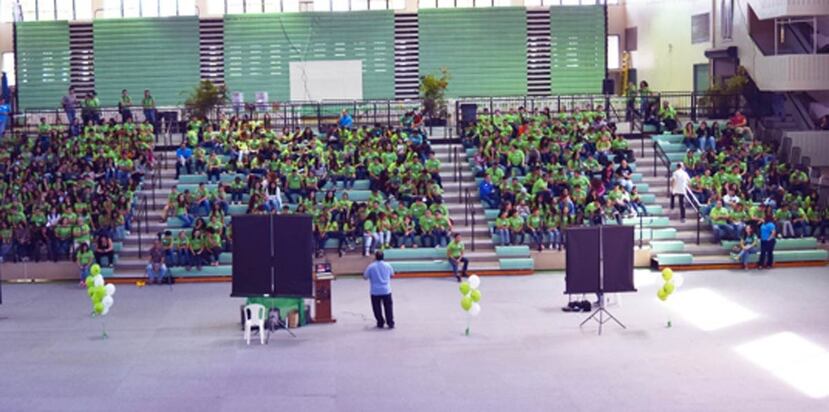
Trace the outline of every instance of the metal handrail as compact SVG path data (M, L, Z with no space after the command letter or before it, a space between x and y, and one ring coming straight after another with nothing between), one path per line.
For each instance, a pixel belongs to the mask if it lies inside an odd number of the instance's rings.
M464 192L464 199L463 203L464 207L464 220L466 226L467 224L468 227L469 221L469 214L471 207L471 198L470 189L465 187Z
M476 218L475 220L476 213L474 209L472 209L471 212L471 224L472 222L471 229L471 250L474 252L476 248L475 243L475 234Z
M658 143L657 141L653 141L654 153L654 165L653 176L656 177L657 175L657 160L659 160L666 169L668 177L670 177L670 170L671 164L670 160L665 152Z
M696 244L700 246L701 240L701 224L703 217L701 212L702 206L694 193L687 186L685 189L684 198L688 200L691 206L695 211L697 215L696 232Z
M141 216L141 199L136 204L135 208L136 224L137 228L138 246L138 256L140 260L143 256L143 246Z

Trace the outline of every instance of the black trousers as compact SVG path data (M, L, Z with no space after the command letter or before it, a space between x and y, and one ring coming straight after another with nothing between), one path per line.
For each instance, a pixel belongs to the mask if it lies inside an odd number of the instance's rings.
M683 194L671 194L670 201L670 208L674 210L675 198L678 198L678 200L680 211L680 218L684 220L686 215L685 211L684 196Z
M766 267L771 268L773 264L773 254L776 242L775 238L767 241L761 241L761 248L760 255L758 263L759 267Z
M386 324L390 327L394 327L393 305L392 296L390 293L385 295L371 295L372 309L379 328ZM385 311L385 318L384 320L383 313ZM381 309L381 302L382 304L382 312Z

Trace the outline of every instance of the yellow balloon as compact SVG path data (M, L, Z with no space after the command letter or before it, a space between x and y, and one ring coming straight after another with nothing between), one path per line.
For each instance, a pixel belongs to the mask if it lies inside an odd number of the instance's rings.
M665 294L669 295L673 293L675 289L675 284L674 286L673 282L666 282L663 287L663 290L667 293Z
M663 280L667 281L671 280L673 276L673 272L672 269L668 268L664 268L666 269L663 269L662 274Z
M657 292L657 296L661 301L665 301L667 299L668 295L664 290L665 289L659 289Z

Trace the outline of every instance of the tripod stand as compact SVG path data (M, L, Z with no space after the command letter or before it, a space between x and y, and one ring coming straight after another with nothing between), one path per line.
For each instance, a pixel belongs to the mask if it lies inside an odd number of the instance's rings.
M297 336L288 328L288 326L281 318L279 310L274 310L269 312L269 318L267 324L266 330L267 330L266 340L269 344L270 335L280 329L284 330L286 332L294 338ZM264 331L260 331L260 333L264 333Z
M624 329L627 327L623 324L605 308L605 302L604 293L598 293L598 303L595 309L588 318L585 319L580 325L581 328L586 323L591 320L595 320L599 324L598 333L601 336L603 325L611 320L615 322Z

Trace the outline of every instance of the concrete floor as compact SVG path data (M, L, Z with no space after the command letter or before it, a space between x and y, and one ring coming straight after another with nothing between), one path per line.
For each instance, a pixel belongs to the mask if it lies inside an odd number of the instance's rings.
M639 293L624 295L620 303L610 308L629 328L625 330L608 323L603 336L597 336L595 325L578 328L585 315L563 313L562 274L482 279L482 315L472 320L472 336L463 336L466 323L456 282L436 279L403 279L393 283L397 325L395 330L374 330L366 283L356 278L338 279L332 287L337 324L296 328L297 339L280 332L265 346L244 344L238 322L239 299L229 298L230 284L178 284L172 293L165 287L119 286L112 312L105 320L110 339L100 339L102 320L90 318L86 292L71 284L3 285L3 303L0 307L0 411L239 411L243 410L378 411L593 411L829 411L829 397L811 397L737 354L734 347L786 330L829 350L829 268L812 268L749 273L725 271L686 273L686 284L668 301L678 303L705 291L754 313L755 318L709 331L690 321L711 305L667 305L655 299L655 273L637 272ZM732 310L720 311L726 319ZM669 317L674 327L664 327Z

